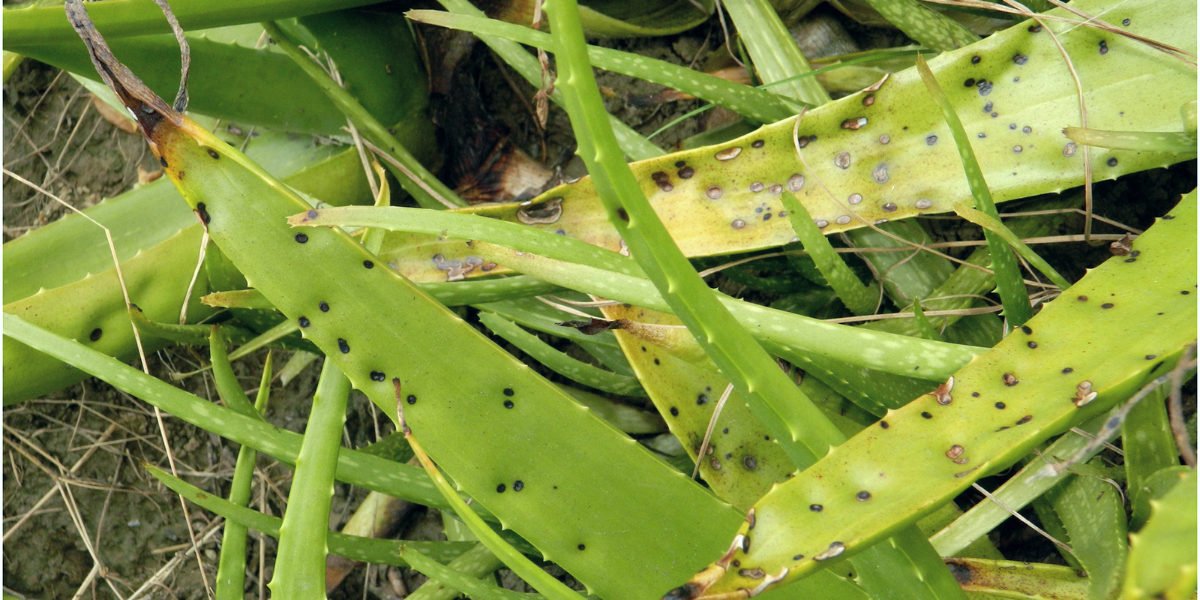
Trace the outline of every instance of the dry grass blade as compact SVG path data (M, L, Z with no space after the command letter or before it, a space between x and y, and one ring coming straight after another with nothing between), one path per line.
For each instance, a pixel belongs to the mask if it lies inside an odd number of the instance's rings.
M714 409L713 413L708 424L701 446L697 454L697 458L691 478L696 479L698 473L700 462L707 453L712 434L725 404L733 390L733 383L727 385Z
M994 496L984 488L978 484L973 484L973 487L1010 514L1031 528L1057 546L1069 553L1073 553L1071 547L1060 541L1050 535L1016 511L1009 507Z
M1185 353L1183 358L1170 375L1172 387L1169 396L1168 409L1171 429L1181 455L1188 466L1195 470L1197 463L1196 452L1189 437L1183 412L1181 388L1184 380L1184 372L1195 368L1196 362L1194 358L1197 346L1193 344Z
M179 113L185 112L188 104L188 79L190 71L190 63L191 59L189 46L183 30L166 0L154 0L162 11L180 47L181 53L181 78L176 98L172 107Z

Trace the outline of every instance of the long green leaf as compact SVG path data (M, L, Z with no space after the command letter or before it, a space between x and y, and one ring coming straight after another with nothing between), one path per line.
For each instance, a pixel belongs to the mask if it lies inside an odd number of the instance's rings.
M437 560L449 561L469 550L474 544L467 542L423 542L386 540L345 535L337 532L330 531L325 534L329 553L359 561L385 565L408 566L408 562L402 559L398 549L405 545L415 548ZM151 465L144 465L148 472L170 489L182 495L190 501L223 517L228 521L250 529L254 529L272 537L279 537L282 519L263 514L251 509L237 505L207 493Z
M203 2L178 2L173 11L181 26L187 31L286 18L337 10L373 3L369 0L215 0ZM37 6L32 3L24 8L4 10L3 28L5 47L14 47L35 44L77 42L77 35L64 16L60 6ZM89 8L89 12L98 29L106 36L115 38L171 32L160 9L155 4L134 0L118 0L95 5Z
M1196 593L1197 573L1197 480L1195 470L1191 470L1161 501L1156 502L1153 516L1141 532L1131 536L1131 547L1123 596L1127 600L1147 598L1187 599Z
M244 585L246 561L246 548L247 526L226 520L223 535L216 584L215 594L218 600L244 600ZM239 450L235 466L234 475L230 485L229 503L239 506L247 506L250 500L257 453L253 448L243 445ZM270 383L273 375L273 356L269 353L266 359L257 397L253 409L254 415L261 416L269 400Z
M326 545L321 540L322 534L328 531L330 506L333 493L333 485L350 387L350 382L333 361L326 360L322 370L296 466L280 533L274 575L269 585L273 595L285 598L323 600L325 596Z
M1061 290L1066 290L1071 284L996 217L976 208L956 207L956 213L965 219L982 227L988 232L997 236L1010 246L1013 250L1054 283Z
M874 313L880 301L878 287L864 285L835 251L829 241L820 231L810 214L790 191L785 190L781 196L783 205L787 210L787 217L808 254L814 261L818 269L846 306L855 314L861 315Z
M998 221L998 214L989 189L970 142L955 109L941 88L934 75L922 58L918 57L917 65L921 76L932 98L939 108L952 133L977 209ZM1020 326L1032 316L1032 310L1018 264L1001 237L986 228L984 233L991 253L998 291L1005 308L1005 315L1011 326Z
M1089 578L1088 600L1105 600L1120 587L1124 573L1127 548L1126 516L1122 496L1117 486L1095 477L1074 475L1051 491L1047 496L1061 520L1070 539L1062 541L1071 544L1073 554L1086 570ZM1094 459L1093 464L1102 464L1099 459Z
M548 345L510 321L493 313L480 313L480 321L495 333L557 373L584 385L614 394L630 396L641 396L645 395L641 385L636 378L607 371L572 358Z

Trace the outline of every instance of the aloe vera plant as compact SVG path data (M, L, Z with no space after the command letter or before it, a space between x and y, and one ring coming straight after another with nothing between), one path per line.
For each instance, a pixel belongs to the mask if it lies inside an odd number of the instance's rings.
M219 249L208 302L273 319L327 356L315 410L302 446L245 412L199 404L102 355L130 356L132 340L112 335L130 320L113 272L5 301L6 377L43 357L107 379L114 385L297 466L283 525L154 472L160 481L241 526L259 528L281 538L272 590L278 597L321 597L321 561L327 552L409 566L474 597L517 598L480 580L468 564L499 564L524 573L548 597L572 594L520 555L557 563L600 598L963 598L964 592L1033 594L1038 585L1093 598L1142 590L1194 591L1194 560L1161 523L1194 502L1194 473L1170 492L1152 483L1178 476L1177 449L1162 450L1164 417L1150 409L1132 415L1124 430L1142 504L1156 510L1131 547L1079 553L1087 582L1050 566L1005 579L1006 564L956 558L948 570L937 553L949 556L986 533L995 517L957 513L952 498L980 479L1003 470L1068 428L1101 418L1147 382L1168 373L1195 335L1195 193L1083 279L1068 282L995 217L969 216L997 235L971 267L894 262L866 286L836 284L854 313L872 314L871 302L912 310L914 325L858 327L821 321L735 299L708 289L685 259L791 245L799 230L818 261L785 284L856 277L820 236L965 209L982 182L965 179L958 156L969 143L985 190L1001 203L1084 183L1085 146L1059 131L1078 122L1075 81L1058 50L1071 57L1088 102L1088 130L1181 132L1166 145L1090 149L1095 178L1102 180L1195 157L1179 106L1194 108L1195 66L1132 39L1055 20L1072 14L1056 9L928 61L969 139L956 143L916 69L895 73L860 93L825 103L815 77L791 87L816 106L730 141L626 164L622 144L599 106L587 56L716 102L760 102L744 112L760 117L798 104L792 93L689 78L583 42L574 2L549 2L554 35L450 15L413 15L423 21L510 37L555 53L565 106L592 174L523 202L449 210L315 206L303 189L275 176L178 109L165 103L114 58L76 3L67 4L96 68L137 120L153 154L200 222L123 265L149 287L128 289L146 332L178 316L189 270L148 277L159 261L184 265L204 233ZM447 510L452 506L485 543L397 546L333 536L323 545L329 491L337 478ZM428 473L340 451L337 444L347 385L361 391L411 437ZM1155 41L1195 52L1194 19L1178 19L1176 5L1102 0L1071 3ZM663 430L656 418L546 380L445 305L476 304L480 323L568 381L622 397L647 394L679 444L634 442ZM1087 492L1103 486L1081 465L1054 504L1072 540L1125 540L1124 508L1108 497L1104 513L1113 522L1091 533ZM1027 322L1009 307L1012 280L978 270L1014 257L1008 243L1065 289ZM980 331L1001 331L1000 319L926 314L955 294L981 295L1000 285L1011 330L997 345ZM562 287L593 295L601 312L557 313L512 299ZM765 79L809 69L802 57L749 50ZM102 284L87 312L46 319L76 287ZM974 35L927 15L902 27L945 27L944 49L972 42ZM522 326L572 342L602 368L561 352ZM602 34L649 32L635 19L623 25L589 18ZM660 30L697 18L680 5ZM933 545L916 525L937 512ZM742 29L762 11L732 10ZM268 25L275 36L297 36L296 29ZM776 358L808 372L782 372ZM222 557L222 569L236 568L237 557Z

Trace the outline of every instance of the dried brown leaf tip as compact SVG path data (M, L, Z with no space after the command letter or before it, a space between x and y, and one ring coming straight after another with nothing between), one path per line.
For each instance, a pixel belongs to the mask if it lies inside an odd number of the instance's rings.
M178 127L183 125L182 115L160 98L114 56L88 15L83 3L78 0L69 0L64 5L64 9L71 24L88 48L89 55L97 71L105 83L131 112L142 128L143 134L149 137L162 119L166 118Z

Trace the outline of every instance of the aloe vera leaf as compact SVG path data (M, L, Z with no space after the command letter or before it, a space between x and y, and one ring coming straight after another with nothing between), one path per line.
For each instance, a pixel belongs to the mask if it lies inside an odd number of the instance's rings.
M401 545L399 554L407 560L412 568L427 576L430 581L443 581L448 585L458 588L460 592L469 593L471 597L480 600L539 600L546 597L539 594L527 594L515 592L459 573L426 556L414 548ZM567 589L562 595L549 597L576 598L576 594ZM548 575L544 576L549 579L558 583Z
M251 353L272 343L277 342L288 336L297 332L300 328L294 323L287 320L281 320L278 324L265 331L253 339L240 346L230 356L231 360L241 358Z
M246 544L247 526L226 520L224 528L217 574L215 595L218 600L244 600L244 582L246 558ZM237 506L246 507L251 499L253 476L258 453L254 449L243 445L239 450L230 487L229 502ZM255 404L251 408L253 414L247 416L261 416L269 401L270 385L273 372L273 357L268 353ZM225 360L225 366L232 372L231 365ZM213 344L214 349L221 344ZM239 385L237 392L242 392Z
M296 464L286 510L281 525L273 579L268 585L274 595L285 598L306 599L324 599L326 546L321 540L322 534L328 533L329 513L341 436L350 389L350 382L333 361L326 360L313 399L312 408Z
M273 310L274 306L257 290L253 289L216 292L202 296L201 301L204 305L219 308L235 308L261 310Z
M811 70L808 63L770 3L765 0L748 0L741 2L730 2L722 4L738 29L740 38L746 46L760 79L767 84L781 82L768 88L774 93L814 106L819 106L830 101L829 95L815 78L809 77L783 83L779 80L802 74Z
M863 365L861 358L840 358L822 355L775 340L768 340L763 342L768 351L803 369L809 374L818 378L863 409L878 416L883 416L888 410L902 407L914 398L929 392L935 387L930 381L943 381L954 369L948 365L941 365L935 369L920 372L929 365L913 365L909 370L888 368L881 364ZM937 344L945 343L929 340Z
M371 3L363 0L254 0L247 2L232 0L218 0L213 2L194 3L182 2L172 10L181 25L187 31L293 17L332 11ZM36 44L76 42L77 36L72 27L63 17L61 6L31 6L26 8L4 10L4 36L6 44L13 47ZM171 32L158 6L134 0L120 0L104 6L99 5L88 8L97 28L107 36L115 38Z
M540 63L525 50L521 45L511 41L488 35L478 35L479 39L486 44L532 85L540 88L542 84ZM663 155L663 151L647 139L615 117L610 115L609 120L625 154L632 160L644 160ZM481 17L485 14L466 0L438 0L449 12L471 16ZM561 92L556 89L550 96L551 100L561 105Z
M310 59L277 23L264 22L263 27L283 52L287 54L300 69L309 76L343 114L361 130L363 136L390 154L402 167L387 162L387 167L393 172L401 186L408 193L423 207L433 209L445 208L444 202L461 207L467 205L457 194L443 183L418 161L417 157L369 112L348 90L337 84L320 66Z
M634 260L570 238L446 211L427 211L392 207L384 211L354 208L313 209L290 218L290 222L316 228L334 225L413 229L438 228L439 232L453 229L454 235L475 239L470 247L474 261L480 264L499 263L547 282L603 297L659 311L671 310L651 282L635 275L641 269ZM804 359L794 357L799 352L807 352L893 374L942 381L983 349L913 339L902 336L889 336L885 344L872 343L885 335L827 323L721 296L721 301L757 340L771 345L770 351L795 363ZM493 241L513 246L516 250L494 245ZM557 259L570 260L570 268ZM859 348L871 348L868 352L860 352Z
M772 491L756 505L756 529L741 528L739 534L749 538L752 554L736 551L723 560L738 559L745 568L760 568L767 573L782 573L788 581L804 576L928 513L941 501L951 498L982 476L1010 465L1039 443L1074 424L1104 412L1169 365L1194 336L1196 309L1190 295L1195 290L1195 194L1189 196L1134 243L1142 253L1136 263L1110 260L1092 271L1025 325L1031 333L1011 336L955 374L951 403L942 406L934 397L921 397L835 449L829 456ZM703 582L720 577L706 592L711 595L758 585L715 563L693 580L694 597L704 592ZM1099 396L1077 408L1080 384L1086 380ZM789 533L799 529L806 533L799 541ZM807 509L816 503L826 507L820 513ZM1079 353L1089 345L1103 352ZM1036 349L1027 344L1032 338L1040 342ZM896 436L911 440L908 448ZM868 500L854 501L863 492ZM1150 353L1161 358L1144 360Z
M1165 404L1168 386L1160 386L1131 409L1121 427L1122 442L1127 486L1132 511L1136 516L1139 500L1148 479L1162 469L1179 466L1179 450L1172 434ZM1130 531L1136 530L1131 521Z
M254 49L263 29L256 24L192 32L188 37L192 67L189 79L190 110L231 121L248 130L250 125L335 136L343 135L344 116L300 68L277 48ZM410 119L414 114L421 117L428 100L425 86L410 84L424 79L413 40L402 16L366 10L344 10L323 14L293 26L305 34L312 49L328 49L338 65L341 73L365 107L380 120L387 123L407 121L402 140L427 160L432 158L432 122ZM172 94L179 82L179 61L161 59L178 53L178 43L171 34L114 39L114 52L128 63L153 90ZM65 70L99 80L85 50L76 43L40 44L21 49L32 57Z
M1101 148L1157 152L1169 152L1182 155L1195 155L1197 140L1184 132L1104 131L1090 128L1066 127L1063 132L1065 136L1078 144Z
M921 336L926 339L939 341L942 339L940 335L926 316L919 300L914 300L912 307L914 315L914 320Z
M477 280L452 283L439 283L429 282L420 284L421 289L443 304L450 306L506 301L512 299L549 293L558 290L558 286L523 276L516 276L497 279ZM202 297L201 302L208 306L268 310L274 310L274 306L256 289L212 293Z
M571 358L499 315L484 312L479 315L480 321L492 331L556 373L589 387L615 394L629 396L642 396L646 394L637 378L617 374Z
M388 268L363 268L372 257L356 242L337 229L289 229L285 218L309 207L245 158L184 118L178 127L169 118L154 126L154 146L168 164L167 171L191 203L206 202L212 238L262 292L290 319L306 318L304 334L344 368L355 385L388 411L396 401L387 377L403 377L410 421L423 428L426 445L441 464L474 498L600 595L616 598L634 596L637 590L664 588L673 577L681 577L722 544L719 531L733 528L738 515L591 415ZM453 359L396 340L437 338ZM521 478L528 484L522 493L496 493L497 484ZM471 411L453 410L465 398L473 398ZM589 508L596 497L605 497L607 510ZM614 571L628 574L615 580L604 576ZM472 377L463 377L464 364L470 364ZM544 520L546 513L562 515L562 519ZM260 261L265 251L279 260ZM490 450L498 446L510 449L501 455ZM384 383L371 378L374 372L383 373ZM597 536L582 532L622 532ZM327 313L318 308L323 301L331 308ZM576 550L581 542L594 551ZM534 442L538 451L522 451ZM515 409L504 408L509 397ZM646 563L662 567L647 571Z
M611 331L602 332L592 335L585 334L575 328L557 324L576 317L548 305L534 298L525 298L499 302L480 303L475 306L482 311L493 312L526 327L579 343L590 343L617 348L617 343ZM584 308L583 312L600 316L595 310Z
M1071 283L1064 278L1052 267L1000 221L998 217L978 209L967 207L956 207L956 214L971 222L983 227L986 231L998 237L1010 246L1014 251L1028 262L1062 290L1069 288ZM993 260L993 269L998 268Z
M5 50L3 51L2 68L2 78L0 78L0 83L6 84L11 76L23 62L25 58L23 55Z
M1192 100L1182 104L1180 110L1184 125L1184 132L1195 138L1197 130L1197 100Z
M553 236L551 232L531 229L521 224L505 220L481 218L477 215L455 211L430 211L399 207L376 208L370 207L346 207L337 209L310 209L289 219L290 224L317 227L333 224L344 227L377 227L408 232L431 233L446 237L452 234L459 239L481 239L531 253L549 247L570 253L572 259L632 274L642 273L638 265L613 251L589 244L581 244L565 236ZM464 267L484 273L493 271L496 267L472 255L451 268L439 255L435 255L430 262L434 269L440 264L442 276L432 280L461 280L467 272ZM403 269L392 260L386 244L379 256L403 274Z
M337 532L327 531L326 542L330 553L364 562L400 566L409 566L396 551L402 544L418 548L425 554L437 560L451 560L470 549L473 544L466 542L423 542L386 540L345 535ZM194 503L223 517L229 522L259 531L271 537L279 537L282 520L230 502L205 492L151 465L144 465L147 471L166 486Z
M131 361L138 356L128 312L115 271L110 269L97 275L91 275L71 284L44 291L4 306L4 311L73 339L81 340L90 347ZM159 270L162 263L194 265L201 231L197 228L183 231L159 245L156 252L139 254L123 262L122 267L130 297L145 311L145 316L152 321L177 322L191 273L189 269ZM4 341L4 396L6 404L42 395L83 379L86 375L7 337ZM190 319L197 320L212 314L212 310L199 304L194 296L187 305ZM146 349L151 352L164 346L166 342L146 340ZM196 287L203 287L206 279L202 273Z
M322 355L304 350L298 350L291 356L280 371L280 380L281 384L286 385L293 379L305 370L314 361Z
M871 413L882 415L890 408L899 408L915 397L930 391L935 387L926 381L860 367L839 360L804 352L774 341L762 340L770 353L785 359L854 401L858 405ZM639 321L634 324L625 324L626 331L648 342L655 344L675 356L691 363L701 363L711 369L716 370L692 335L686 331L654 326ZM861 358L848 359L861 363ZM938 379L945 377L934 374ZM918 371L908 371L906 375Z
M827 233L862 227L864 223L953 210L953 206L971 201L965 178L944 176L962 168L956 151L949 143L949 132L914 69L895 74L875 93L853 95L809 111L801 119L799 135L809 141L803 150L808 169L795 160L791 120L770 125L732 142L632 164L645 192L685 255L700 256L753 250L789 243L795 235L788 224L774 217L782 208L771 194L773 185L792 190ZM1057 133L1079 109L1074 82L1049 34L1026 21L967 48L931 59L931 67L945 86L965 128L973 137L977 157L997 203L1083 184L1083 154ZM1168 131L1181 128L1175 112L1179 105L1195 98L1195 71L1181 62L1126 39L1110 39L1090 28L1051 24L1073 59L1088 98L1090 127ZM557 223L533 225L618 251L621 239L607 222L590 177L546 191L528 206L563 198ZM437 253L452 262L474 254L460 242L440 242L431 236L414 236L385 246L385 252L403 274L417 281L446 279L430 259ZM1132 32L1193 51L1197 48L1191 6L1175 7L1139 0L1121 8L1139 13ZM1176 155L1115 150L1110 161L1096 165L1097 180L1180 161ZM470 210L515 220L513 213L525 207L516 204ZM1113 0L1087 0L1080 10L1101 13ZM867 117L866 127L842 130L841 123ZM851 161L845 170L834 163L844 151ZM864 196L862 203L843 208L853 193ZM1096 50L1102 37L1111 51L1101 56ZM837 203L815 181L818 177L835 195ZM973 78L974 87L960 85Z
M498 559L484 545L476 543L474 547L453 560L446 567L470 577L481 578L502 567L503 563ZM436 579L429 579L407 597L411 600L454 600L461 596L462 592L458 589L443 583ZM444 522L451 520L445 518Z
M225 336L220 326L210 326L210 358L214 380L219 395L226 407L230 408L248 416L261 416L242 389L235 375L225 347Z
M580 18L585 30L591 36L614 38L641 37L654 37L684 32L706 21L713 11L713 1L691 2L684 0L658 0L634 4L617 0L593 1L579 7Z
M837 292L838 296L850 311L857 315L872 314L876 309L880 300L878 287L872 286L865 286L834 250L827 238L823 235L807 211L791 192L784 191L781 198L786 215L800 240L829 285Z
M1070 544L1074 556L1088 573L1088 600L1103 600L1119 589L1124 572L1127 545L1126 516L1121 495L1116 486L1094 477L1074 475L1045 495L1060 519L1069 538L1063 541ZM1095 458L1094 463L1102 464Z
M772 122L788 118L795 112L778 98L768 92L728 81L712 75L651 58L611 49L589 46L586 51L596 67L639 78L673 88L761 121ZM422 23L490 35L553 52L558 48L550 35L524 27L489 19L435 11L414 10L406 13L410 19Z
M918 57L917 67L926 86L948 125L956 145L977 210L985 215L998 221L998 213L986 180L962 123L953 106L932 72L922 58ZM1033 316L1032 309L1018 263L1012 253L1005 248L1005 241L1010 241L990 228L985 227L984 234L991 252L992 266L996 281L998 294L1001 298L1006 320L1013 326L1020 326ZM965 205L955 206L956 213L963 217Z
M1130 535L1130 547L1123 596L1127 599L1154 597L1180 600L1192 597L1196 592L1197 570L1196 538L1197 491L1195 470L1193 470L1160 500L1154 502L1154 513L1141 532Z
M946 16L933 11L930 7L912 0L865 0L869 5L876 10L885 18L908 36L922 45L938 51L951 51L977 42L980 38L963 26Z
M1129 528L1130 532L1137 532L1143 528L1152 514L1152 501L1158 501L1177 484L1191 472L1189 467L1180 465L1162 469L1143 480L1137 488L1129 487L1131 510Z
M607 368L616 373L634 378L633 371L619 348L611 332L602 332L591 335L585 334L573 327L558 324L567 320L575 320L576 316L570 315L535 298L510 298L500 302L487 302L474 305L481 310L497 313L507 319L532 329L571 340ZM584 295L556 287L556 296L568 300L587 301L591 299ZM581 311L598 317L601 313L591 308L580 308ZM429 284L421 284L423 288Z
M422 448L407 423L401 398L401 382L396 378L393 382L396 389L399 428L403 433L430 478L451 506L455 513L481 542L527 583L552 600L575 600L578 596L575 592L543 570L506 542L486 525L483 521L459 496ZM513 483L513 493L523 491L522 479ZM577 549L584 552L587 546L580 544Z
M145 340L156 340L193 345L208 345L211 331L211 325L184 325L156 323L149 320L141 309L135 306L128 308L128 318ZM254 332L232 326L228 327L234 338L241 342L251 339L255 336Z
M773 486L796 470L781 446L770 442L771 435L749 409L742 394L735 389L726 401L713 431L706 455L699 458L699 473L718 496L741 510L747 510ZM712 367L705 368L681 359L662 348L621 329L614 332L626 355L672 433L678 438L691 460L696 461L714 409L728 384L728 380ZM608 319L627 319L641 323L681 326L681 321L671 315L628 306L608 306L601 308Z
M968 558L947 558L946 563L965 591L978 594L988 594L1008 598L1027 598L1031 600L1087 600L1088 579L1071 568L1057 565L1033 564L1022 562Z
M520 276L510 277L452 283L430 282L419 284L421 289L439 302L448 306L470 305L503 301L552 293L559 290L558 286L527 277Z
M927 537L953 522L963 515L963 511L953 502L943 504L934 512L917 522L917 529ZM976 558L994 560L1004 560L1004 556L992 543L988 536L983 536L973 542L956 556L962 558Z

